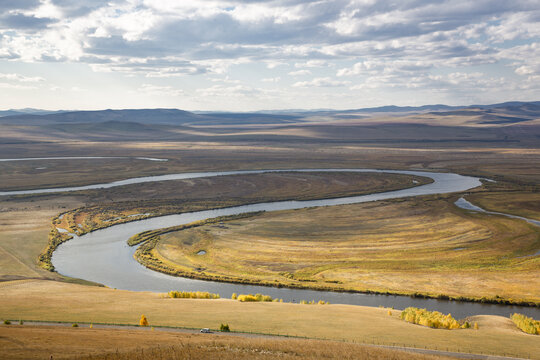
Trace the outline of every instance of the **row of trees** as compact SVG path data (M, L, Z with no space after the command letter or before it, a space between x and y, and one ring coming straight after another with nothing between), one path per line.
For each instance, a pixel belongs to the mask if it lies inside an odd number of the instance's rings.
M219 299L221 295L212 293L206 292L202 292L198 291L194 292L174 291L170 291L167 295L171 298L180 298L201 299Z

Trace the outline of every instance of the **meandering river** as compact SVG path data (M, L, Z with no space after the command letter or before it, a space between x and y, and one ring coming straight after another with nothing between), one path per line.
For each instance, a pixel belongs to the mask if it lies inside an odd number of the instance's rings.
M145 291L164 292L172 290L193 291L207 291L219 294L223 297L230 297L232 293L263 293L292 302L298 302L302 300L324 300L333 303L393 307L400 309L410 306L422 307L447 313L451 312L456 317L463 317L477 314L493 314L507 316L513 312L520 312L536 318L540 317L540 309L525 307L413 298L404 296L377 295L354 293L342 293L233 284L189 279L171 276L150 270L139 264L132 256L136 249L128 246L126 242L129 237L139 232L188 223L198 220L257 211L273 211L297 209L320 206L332 206L431 194L461 192L481 185L480 179L456 174L415 171L360 169L296 169L294 170L267 170L188 173L129 179L105 184L98 184L80 187L29 190L18 192L5 192L0 195L41 193L46 192L74 191L92 188L96 189L145 182L257 173L284 171L313 172L380 172L424 176L433 179L432 183L411 188L368 195L308 201L284 201L263 203L219 209L156 217L113 226L78 237L59 246L53 255L52 262L59 273L72 277L98 282L110 287L135 291Z

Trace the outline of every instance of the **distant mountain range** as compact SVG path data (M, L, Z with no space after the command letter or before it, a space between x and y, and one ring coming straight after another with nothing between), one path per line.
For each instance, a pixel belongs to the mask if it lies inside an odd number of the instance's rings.
M387 106L346 110L299 110L265 111L246 113L208 112L192 112L175 109L141 109L82 111L50 111L35 109L27 109L0 111L0 124L23 125L77 124L84 123L90 124L103 123L136 123L148 125L194 126L243 125L270 124L282 125L307 121L307 119L319 116L333 117L337 119L356 118L360 119L366 116L393 114L403 115L412 114L436 114L440 116L481 116L484 124L501 124L532 120L540 118L540 101L532 102L521 102L517 101L486 105L459 106L435 105L427 105L416 107Z

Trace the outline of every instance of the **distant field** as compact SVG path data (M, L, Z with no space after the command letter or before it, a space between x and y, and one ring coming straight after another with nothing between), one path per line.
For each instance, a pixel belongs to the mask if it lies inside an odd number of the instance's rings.
M508 318L494 316L476 316L468 319L479 324L479 330L470 329L450 330L433 329L408 323L399 319L399 310L391 310L392 316L387 315L389 309L346 305L305 305L285 303L243 303L228 299L216 300L172 299L156 293L117 290L48 281L18 281L0 283L0 319L40 320L97 323L137 324L141 315L145 313L151 325L177 326L193 328L218 328L221 323L229 323L231 330L238 331L301 336L323 339L342 340L351 342L384 344L476 353L502 354L539 359L537 350L539 337L522 333Z
M453 205L454 198L423 197L418 198L350 205L265 213L261 215L164 234L151 253L152 259L143 258L151 267L172 272L178 271L206 278L225 278L237 281L307 287L411 294L417 292L434 296L441 294L475 299L500 297L520 301L540 302L539 256L533 256L540 248L540 229L518 220L463 211ZM201 250L207 251L205 255L196 255Z

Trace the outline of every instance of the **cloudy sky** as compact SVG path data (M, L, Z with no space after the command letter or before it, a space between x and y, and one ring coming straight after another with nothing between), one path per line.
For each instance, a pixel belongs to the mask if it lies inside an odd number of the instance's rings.
M540 1L466 0L437 1L421 0L377 1L373 0L327 0L315 1L281 0L268 1L258 0L219 1L205 0L0 0L0 109L32 107L50 109L89 109L170 107L191 110L220 110L243 111L266 109L356 108L385 105L418 105L440 103L455 105L500 102L510 100L540 100Z

